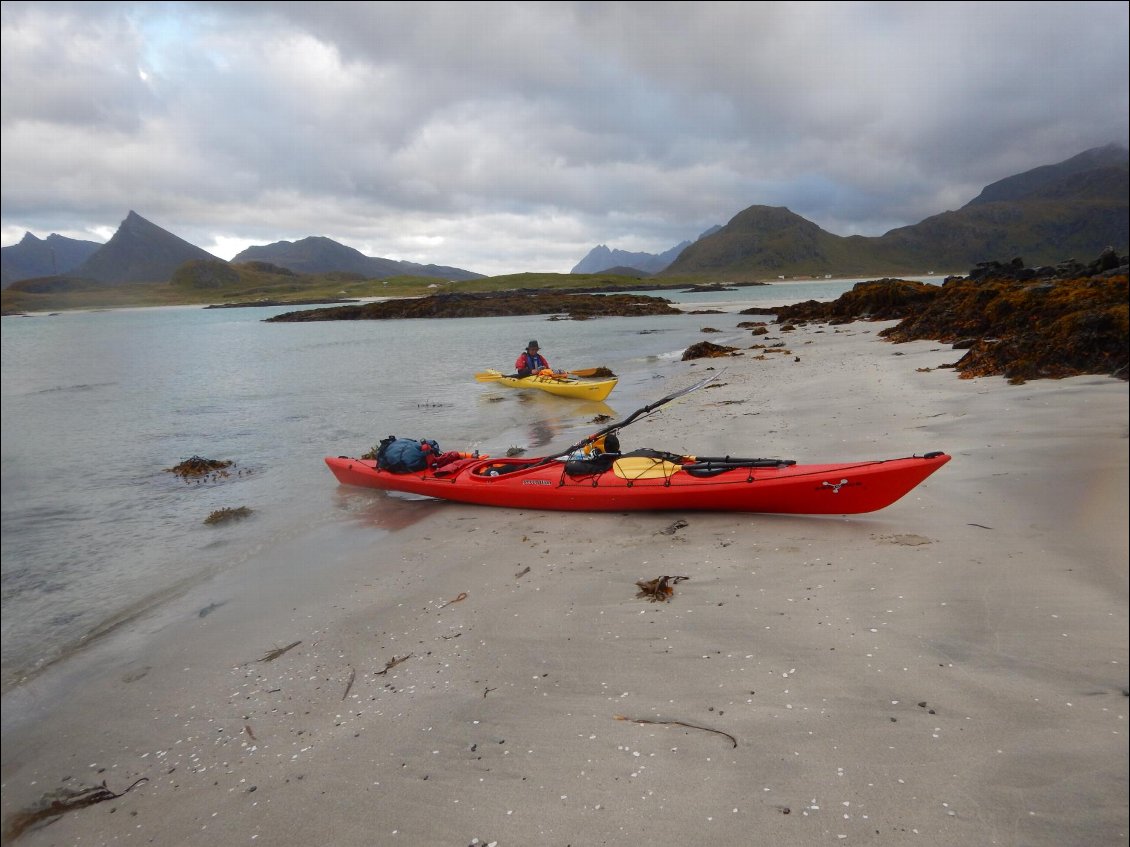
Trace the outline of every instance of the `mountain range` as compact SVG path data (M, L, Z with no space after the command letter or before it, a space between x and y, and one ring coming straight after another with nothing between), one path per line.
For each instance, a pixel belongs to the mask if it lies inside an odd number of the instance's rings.
M385 278L397 276L418 276L457 281L481 278L485 275L461 269L430 264L424 265L403 261L365 256L360 252L325 237L313 236L294 242L280 241L269 245L250 247L232 258L231 263L236 264L255 261L268 263L304 274L343 272L356 273L367 278Z
M657 274L669 267L687 246L691 245L692 241L685 241L660 254L652 254L644 252L632 252L610 248L602 244L592 249L569 273L575 274L594 274L620 268L640 271L646 274ZM698 241L722 229L721 225L715 225L700 235Z
M752 281L787 276L860 276L870 274L922 274L931 269L962 272L983 261L1022 259L1029 265L1055 264L1068 258L1096 256L1108 247L1126 254L1130 229L1130 151L1115 144L1088 150L1063 162L1041 167L994 182L966 205L875 237L834 235L783 207L753 205L737 213L726 225L707 230L695 242L684 242L661 254L631 253L598 245L571 272L598 273L612 268L646 275ZM374 279L411 276L457 281L480 279L485 275L457 268L370 257L323 236L248 248L227 263L130 211L111 240L102 245L53 234L42 240L28 232L19 244L2 248L2 284L40 285L166 283L187 262L269 265L303 274L346 272Z

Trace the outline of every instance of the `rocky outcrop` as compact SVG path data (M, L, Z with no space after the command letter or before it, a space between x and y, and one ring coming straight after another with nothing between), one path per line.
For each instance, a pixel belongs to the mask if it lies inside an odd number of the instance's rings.
M882 320L900 318L919 310L941 294L942 289L938 286L915 281L885 278L856 284L853 288L834 301L826 302L811 300L779 308L776 313L778 323L788 322L819 321L834 323L848 322L859 319ZM742 310L742 314L765 314L765 309L760 307Z
M1050 268L1026 268L1022 261L979 263L967 277L950 277L940 286L925 286L903 280L881 280L858 284L834 302L817 304L811 301L777 310L776 323L899 319L901 323L880 332L880 337L896 343L917 340L937 340L967 352L952 366L962 378L1001 375L1016 383L1042 378L1060 378L1084 374L1101 374L1127 380L1130 361L1130 291L1128 287L1129 258L1107 250L1093 262L1082 264L1070 259Z
M520 315L562 315L574 320L608 316L678 315L683 313L664 298L630 294L603 295L540 291L507 291L495 293L448 293L416 298L398 299L347 306L290 312L267 318L265 322L294 322L336 320L371 320L417 318L448 318Z
M682 355L681 360L686 361L702 358L716 358L730 356L742 355L740 351L736 348L731 346L719 345L709 342L700 342L687 348Z

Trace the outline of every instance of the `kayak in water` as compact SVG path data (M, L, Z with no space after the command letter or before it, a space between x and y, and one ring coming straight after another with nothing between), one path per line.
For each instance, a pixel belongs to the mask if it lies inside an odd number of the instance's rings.
M618 378L590 379L580 379L563 372L545 371L527 376L507 375L495 370L488 370L476 374L476 380L482 382L494 382L509 388L539 390L556 396L599 401L605 400L618 382Z

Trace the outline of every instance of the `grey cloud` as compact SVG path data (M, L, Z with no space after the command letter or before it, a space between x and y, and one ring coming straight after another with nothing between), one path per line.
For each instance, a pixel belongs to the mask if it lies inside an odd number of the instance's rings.
M4 244L14 243L27 230L89 238L94 228L113 229L130 208L203 247L327 235L373 255L457 265L482 272L568 269L596 244L659 252L755 204L785 206L834 233L874 235L962 205L992 181L1111 142L1127 143L1126 3L267 3L3 3L2 203Z

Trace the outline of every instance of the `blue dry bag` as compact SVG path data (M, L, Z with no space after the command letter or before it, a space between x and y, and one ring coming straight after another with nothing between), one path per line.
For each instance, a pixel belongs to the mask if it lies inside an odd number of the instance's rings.
M395 473L408 473L426 469L434 458L441 452L436 441L428 439L417 440L390 436L381 441L377 453L377 467Z

